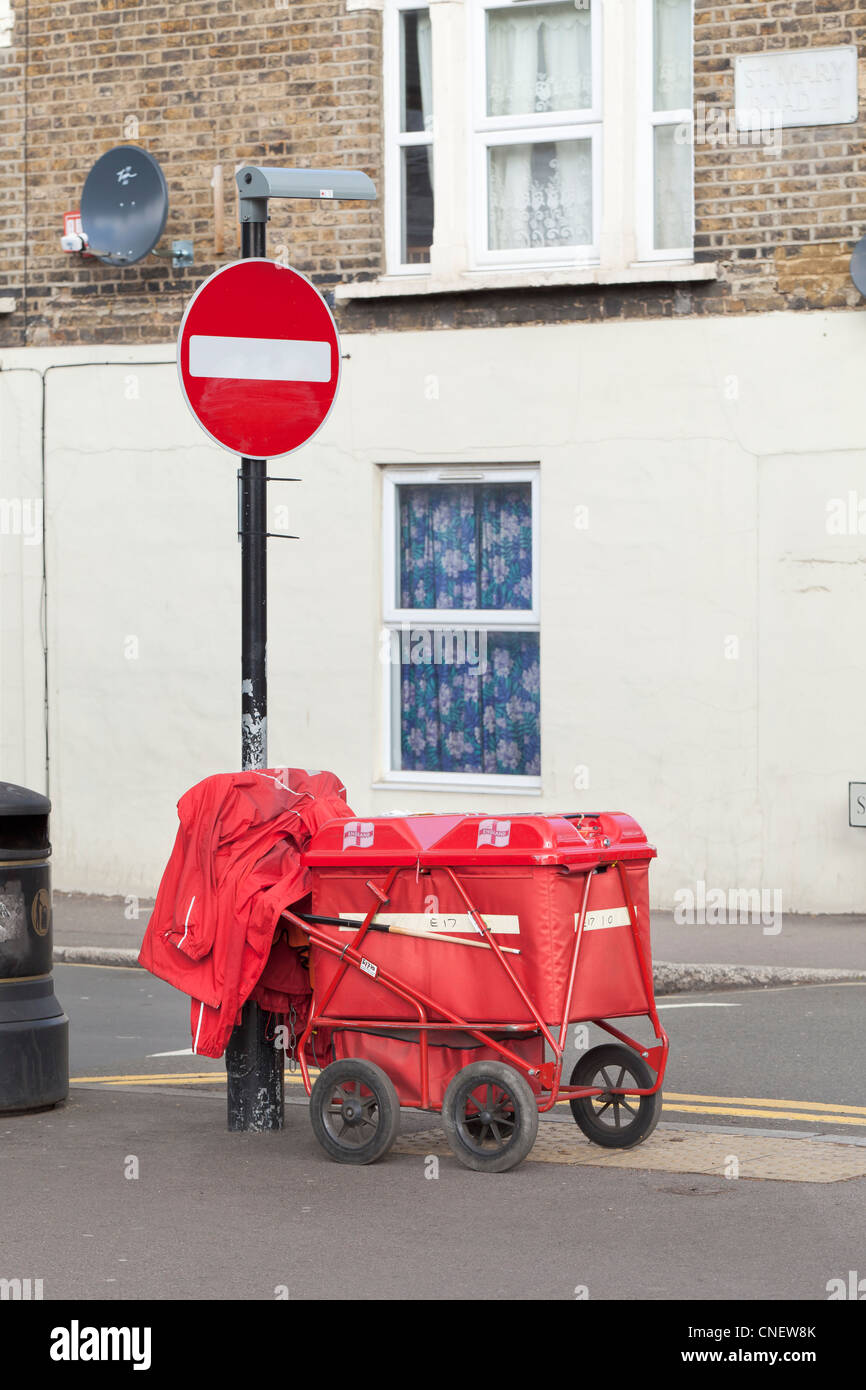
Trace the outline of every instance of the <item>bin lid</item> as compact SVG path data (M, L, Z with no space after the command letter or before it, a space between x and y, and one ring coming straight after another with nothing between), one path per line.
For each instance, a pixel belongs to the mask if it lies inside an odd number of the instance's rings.
M649 859L657 855L638 824L624 812L603 813L506 814L423 814L332 820L320 828L303 854L307 866L392 865L477 865L496 864L579 865L626 859Z
M35 791L18 785L0 781L0 861L12 858L18 860L43 857L51 851L48 836L48 819L52 804L47 797Z

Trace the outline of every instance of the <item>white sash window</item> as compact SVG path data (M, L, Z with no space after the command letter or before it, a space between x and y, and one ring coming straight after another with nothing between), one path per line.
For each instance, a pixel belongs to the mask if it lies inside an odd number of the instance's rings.
M547 283L605 283L663 278L662 262L676 279L714 278L714 267L693 265L693 0L425 0L352 0L352 6L380 4L384 10L387 272L382 282L345 288L345 295L440 291L514 283L547 271Z

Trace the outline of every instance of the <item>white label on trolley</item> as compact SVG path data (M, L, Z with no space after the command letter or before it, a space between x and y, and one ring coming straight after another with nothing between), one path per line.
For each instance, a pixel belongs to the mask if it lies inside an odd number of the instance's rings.
M481 934L468 913L439 913L435 914L392 912L386 910L372 919L375 924L422 931L426 933L442 933L449 934L462 933ZM518 915L482 914L489 931L495 935L518 935L520 929ZM340 930L356 932L361 912L340 912L341 918L348 919L349 925L341 926Z
M630 921L629 909L625 906L601 909L587 912L585 920L584 931L602 930L629 925ZM574 917L575 931L577 931L581 914L576 913Z
M372 846L374 841L374 823L350 821L344 825L342 846L343 850L351 847L366 848Z
M378 967L372 962L365 958L362 958L360 965L360 969L374 979L378 972Z
M480 822L478 829L477 842L476 848L486 845L497 847L506 847L510 842L511 821L499 821L492 819L487 819Z

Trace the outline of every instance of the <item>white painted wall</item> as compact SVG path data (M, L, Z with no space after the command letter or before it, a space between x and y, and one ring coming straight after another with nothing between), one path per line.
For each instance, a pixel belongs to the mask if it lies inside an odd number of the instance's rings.
M661 907L698 878L719 888L780 888L787 911L863 911L866 906L866 834L847 826L847 781L866 778L862 634L866 599L866 535L828 535L827 502L852 491L866 500L866 427L858 380L866 353L866 316L846 311L661 322L347 336L341 399L316 441L272 471L299 475L303 483L271 486L271 526L282 502L301 541L270 543L270 762L332 767L344 777L355 809L476 807L505 811L514 801L497 794L372 789L381 778L381 463L538 462L541 469L543 794L517 808L628 809L659 847L653 898ZM176 799L194 781L239 760L239 549L236 539L236 461L209 443L186 413L172 366L135 366L127 350L5 353L2 368L114 355L120 365L53 371L47 375L47 555L51 771L57 887L100 892L152 893L174 838ZM33 759L41 729L37 613L15 599L15 553L30 573L34 559L3 539L3 776L40 785ZM37 458L35 387L0 373L0 403L22 423L3 448L13 480ZM578 764L589 767L589 791L572 788ZM577 505L589 506L589 530L573 526ZM153 347L135 357L171 358L171 347ZM740 643L737 660L725 657L731 636Z
M37 371L20 371L6 375L0 372L0 780L46 790L46 753L44 707L44 666L42 624L42 575L41 378Z

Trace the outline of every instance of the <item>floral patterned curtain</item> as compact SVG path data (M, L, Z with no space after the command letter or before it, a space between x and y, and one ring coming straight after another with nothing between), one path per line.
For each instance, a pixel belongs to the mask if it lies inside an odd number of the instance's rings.
M436 642L436 630L412 629L402 634L400 673L400 756L402 769L462 773L538 775L540 771L539 697L539 636L537 632L446 629L448 641ZM400 607L440 610L444 619L449 609L530 610L532 601L532 526L530 485L512 484L406 486L399 488L400 562Z
M446 609L531 609L532 600L532 537L531 492L529 483L501 484L480 485L445 484L400 486L400 607L407 608Z

